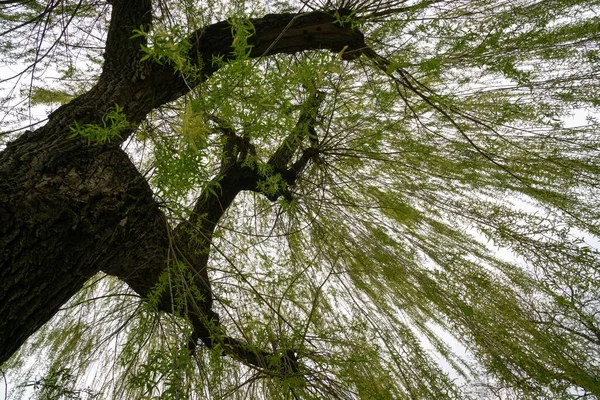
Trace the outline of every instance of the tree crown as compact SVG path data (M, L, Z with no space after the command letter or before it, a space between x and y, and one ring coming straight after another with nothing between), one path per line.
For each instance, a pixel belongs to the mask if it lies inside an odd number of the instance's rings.
M33 354L48 361L23 375L41 397L86 398L359 398L570 398L600 396L599 252L599 155L598 1L417 0L295 3L155 1L41 1L8 2L0 12L1 52L10 59L25 64L24 110L36 104L54 104L48 125L66 124L61 142L125 150L148 181L165 217L164 228L175 245L152 287L142 289L122 271L103 269L6 364L15 370ZM43 71L49 68L60 73L60 81L45 86ZM20 110L7 96L3 106ZM22 44L24 31L34 35Z

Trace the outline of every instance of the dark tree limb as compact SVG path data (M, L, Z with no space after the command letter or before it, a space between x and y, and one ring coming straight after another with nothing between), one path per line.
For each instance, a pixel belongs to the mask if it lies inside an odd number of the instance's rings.
M258 19L250 19L256 33L247 40L252 47L249 56L255 58L271 55L321 49L336 52L343 52L342 57L346 59L354 59L361 55L366 46L364 42L364 35L358 30L339 25L336 21L335 11L292 14L270 14ZM135 85L135 97L151 98L154 102L143 106L149 108L147 112L187 93L193 87L210 76L219 69L222 63L214 63L215 58L225 62L234 58L232 43L231 25L229 21L223 21L199 30L188 38L192 45L189 55L189 60L194 61L201 70L195 80L187 80L169 65L152 65L151 70L146 77Z
M210 118L217 126L222 135L223 144L219 174L222 175L226 174L229 169L233 168L236 164L240 165L245 162L248 156L256 156L255 146L251 143L249 137L244 135L240 136L236 133L234 129L219 118L215 116L211 116Z
M144 31L148 31L152 22L152 7L151 0L112 0L111 22L109 27L104 56L105 62L103 66L102 79L110 79L114 77L118 77L125 78L123 71L136 69L141 55L141 46L147 44L147 39L143 36L139 36L132 38L134 29L140 29Z
M292 160L293 156L298 150L303 141L307 138L316 135L314 129L318 115L319 109L325 97L324 93L313 89L305 102L302 106L298 121L295 127L285 139L270 158L268 162L276 171L285 171Z

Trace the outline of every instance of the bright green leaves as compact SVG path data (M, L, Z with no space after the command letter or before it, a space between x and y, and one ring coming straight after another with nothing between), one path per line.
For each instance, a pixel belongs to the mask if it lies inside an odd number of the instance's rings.
M263 180L259 180L257 187L259 191L267 196L273 196L279 193L287 188L287 182L282 178L280 174L272 175L267 176L267 178Z
M209 172L206 167L207 161L205 153L195 137L190 138L175 136L165 138L153 136L150 140L154 149L153 158L153 166L155 169L152 177L152 181L156 186L161 196L178 201L192 191L200 190L206 182L208 177Z
M191 101L185 108L185 109L181 115L181 125L173 128L181 134L186 142L196 151L206 148L208 144L208 137L211 132L211 130L206 121L204 115L197 102Z
M43 88L35 88L30 96L31 103L32 105L45 104L66 104L75 96L63 90L54 90Z
M191 33L189 28L179 25L171 25L167 30L160 27L155 27L152 32L145 32L143 28L133 30L132 39L142 37L148 41L148 45L142 45L141 50L144 54L141 58L140 62L149 61L162 65L166 63L173 66L175 70L192 80L199 80L203 65L200 58L194 60L190 59L189 54L192 45L189 39ZM231 25L233 56L239 60L247 59L251 50L248 40L255 32L253 25L248 18L243 17L235 18L228 19ZM215 58L212 62L220 66L225 64L222 57Z
M211 153L220 146L215 130L209 123L207 115L203 110L201 102L191 99L177 108L177 112L162 124L154 126L149 123L142 124L137 134L138 138L151 147L152 151L148 163L153 172L151 180L163 199L178 202L191 193L197 193L204 188L210 178Z
M146 362L142 363L132 375L129 379L129 384L144 398L149 398L165 400L176 400L189 397L192 393L190 385L190 380L193 376L193 371L189 352L185 348L171 352L167 352L159 350L151 352L148 356Z
M131 127L121 107L115 103L115 107L102 118L102 126L95 124L88 124L80 125L75 121L73 126L71 128L72 134L67 138L73 138L77 136L82 136L88 139L88 143L94 142L102 144L110 141L115 138L122 138L121 134Z
M364 15L362 18L360 15L359 10L335 10L334 14L335 22L341 26L349 27L352 29L356 29L363 25L364 21Z
M255 30L250 20L244 17L234 17L230 19L231 29L233 39L232 43L233 53L236 59L247 59L251 51L251 47L248 43L248 39L255 34Z
M191 48L191 44L187 38L188 31L179 25L175 25L166 30L155 29L152 33L145 32L142 27L133 30L132 39L140 37L146 38L150 45L142 45L141 50L144 54L140 59L141 62L148 60L161 65L165 63L171 65L178 71L188 77L196 77L203 66L197 64L198 60L190 60L188 53Z

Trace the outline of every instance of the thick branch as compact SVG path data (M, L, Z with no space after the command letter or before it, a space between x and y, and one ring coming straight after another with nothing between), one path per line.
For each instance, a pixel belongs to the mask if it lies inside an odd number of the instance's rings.
M209 281L206 269L214 232L219 221L239 192L246 190L259 191L258 182L266 177L261 177L256 169L244 164L245 156L240 158L238 152L247 153L252 148L252 144L237 136L232 128L225 126L221 120L217 122L225 137L220 174L209 183L198 199L189 220L175 228L175 243L185 262L193 268L198 277L196 286L204 288L206 301L203 308L208 311L212 306ZM287 168L298 148L311 129L314 131L318 110L324 98L324 94L315 90L308 98L303 106L296 126L284 140L268 162L274 169L274 173L280 173L289 185L293 185L297 175L306 165L311 157L315 155L315 151L305 151L291 168Z
M218 70L223 63L212 62L217 58L226 62L234 57L232 45L233 39L230 21L223 21L198 30L188 38L192 45L188 55L190 63L200 69L194 77L185 76L167 63L161 65L150 61L138 62L141 55L140 46L145 42L142 37L131 39L134 29L146 28L151 22L148 0L137 0L130 2L120 0L115 2L105 53L106 62L99 82L92 90L60 108L49 116L51 123L58 121L71 124L74 120L80 123L102 124L102 117L116 104L122 106L132 126L143 120L150 111L180 97ZM247 41L252 46L249 56L254 58L283 53L294 53L309 50L323 49L342 53L344 59L353 59L359 56L366 47L363 34L358 30L337 24L334 12L312 12L297 14L271 14L259 19L251 19L256 32ZM116 138L112 141L113 145L125 140L129 132L125 132L120 139Z
M359 30L337 24L334 12L313 12L297 14L271 14L258 19L251 19L255 32L247 41L252 46L249 56L254 58L283 53L294 53L309 50L323 49L343 53L342 58L353 59L359 56L365 47L364 36ZM148 111L185 94L201 81L213 74L223 64L212 62L218 58L225 62L234 58L232 45L233 39L230 21L223 21L199 30L190 36L189 40L192 44L188 59L202 69L196 80L184 79L179 72L175 72L169 65L153 65L152 70L144 80L138 83L140 93L151 90L152 104L148 104Z
M152 21L152 5L150 0L113 0L111 18L104 55L105 61L103 68L103 77L124 76L125 71L134 69L141 55L141 46L146 44L146 38L142 36L134 38L132 38L134 29L139 29L148 30Z
M194 289L186 291L183 299L187 304L185 316L192 322L193 330L188 346L193 351L199 339L209 348L219 347L223 353L237 360L264 370L272 374L289 374L298 372L298 362L294 352L289 349L282 349L280 354L274 354L247 344L237 339L227 336L219 321L219 317L212 309L212 296L208 274L206 269L213 236L218 222L239 192L243 190L252 190L257 185L257 174L250 168L238 164L228 169L228 173L212 181L220 185L220 189L204 190L196 204L189 220L179 225L173 233L173 246L176 252L175 256L191 269L191 274L181 274L178 278L185 281L185 286ZM139 275L124 276L122 270L117 274L141 295L147 298L153 295L153 287L139 284ZM182 299L166 291L162 296L158 305L160 310L171 313L177 313L177 305L172 303ZM148 274L144 277L152 282L157 282L164 271L143 271Z
M219 175L225 175L229 169L233 168L237 164L241 165L246 160L248 156L256 156L256 151L255 146L251 143L249 138L245 135L239 136L233 128L216 116L211 116L211 119L217 126L222 135L223 147L221 157L221 163L219 171Z
M295 351L291 349L282 349L277 353L272 353L248 344L234 338L227 336L212 334L203 327L194 329L196 333L201 332L206 333L206 336L199 336L200 338L207 347L212 349L218 346L222 350L223 354L249 365L259 368L265 372L274 375L283 376L298 373L299 367L298 358ZM214 328L213 332L219 330Z

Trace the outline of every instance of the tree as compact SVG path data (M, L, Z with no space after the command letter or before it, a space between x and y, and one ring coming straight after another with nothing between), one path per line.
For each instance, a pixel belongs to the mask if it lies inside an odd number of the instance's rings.
M599 196L598 63L599 1L406 0L276 4L133 0L91 1L13 1L2 2L2 53L27 65L18 77L28 77L25 104L60 103L40 128L5 134L0 167L0 361L14 371L33 354L43 361L28 376L40 397L173 398L437 398L454 397L579 398L600 396ZM63 74L57 85L44 86L39 74L50 67ZM587 114L586 123L575 127L564 120L575 112Z

